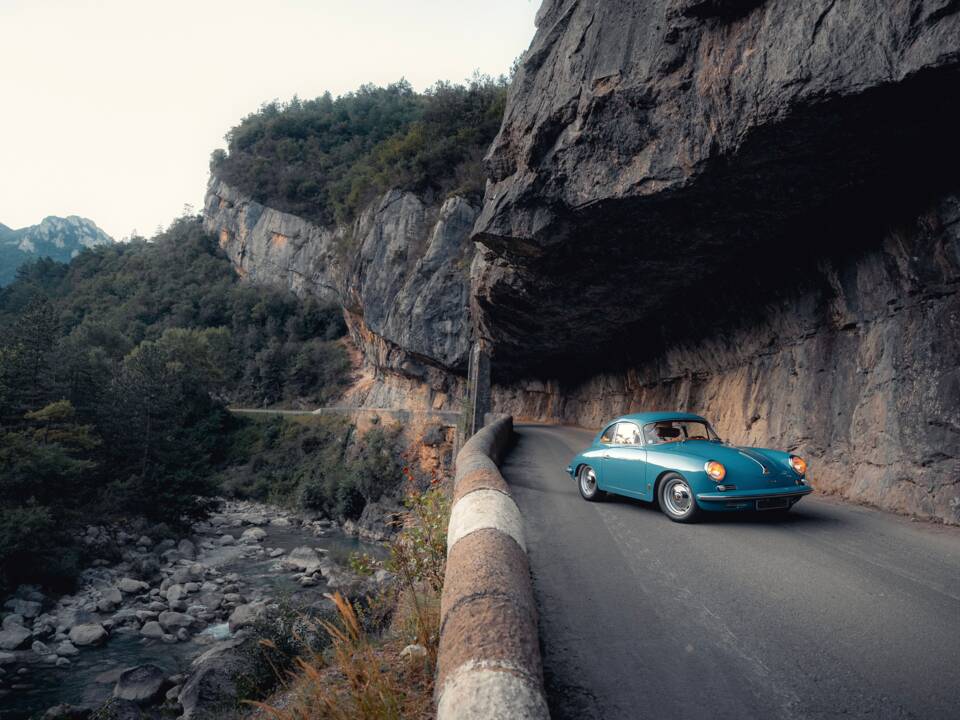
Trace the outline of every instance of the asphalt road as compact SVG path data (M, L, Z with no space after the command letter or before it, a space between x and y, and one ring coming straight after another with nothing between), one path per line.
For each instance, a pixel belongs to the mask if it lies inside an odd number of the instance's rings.
M674 524L651 505L622 498L593 504L582 501L564 469L572 456L588 444L592 433L576 428L518 425L518 439L502 468L525 518L529 552L540 615L546 687L554 720L593 718L919 718L960 718L960 531L812 496L803 500L784 519L760 515L726 516L695 525Z

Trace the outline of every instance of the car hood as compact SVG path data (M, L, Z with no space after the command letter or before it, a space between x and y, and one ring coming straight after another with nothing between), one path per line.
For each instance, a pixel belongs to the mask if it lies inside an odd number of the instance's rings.
M731 479L735 476L739 478L758 476L795 479L795 474L787 464L759 449L746 447L740 447L713 442L698 440L690 440L666 445L656 446L656 450L680 454L695 457L704 461L714 460L724 465Z

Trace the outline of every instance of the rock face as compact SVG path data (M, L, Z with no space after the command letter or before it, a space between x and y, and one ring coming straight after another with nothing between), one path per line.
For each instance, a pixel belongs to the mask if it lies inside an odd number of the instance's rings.
M731 284L774 273L787 276L795 259L783 251L820 254L855 245L859 233L890 224L943 190L960 157L960 107L947 99L960 91L960 5L954 2L911 0L857 2L770 0L652 0L643 3L546 0L539 14L539 28L511 86L502 128L487 157L490 183L474 237L484 245L475 275L477 302L499 376L554 377L584 370L583 353L603 354L610 365L625 364L649 349L646 334L690 303L718 297Z
M917 0L852 3L775 0L652 0L647 3L546 1L538 16L538 32L510 88L504 123L486 159L491 179L473 237L481 244L473 267L474 303L481 332L493 350L495 409L522 417L580 423L591 428L626 410L687 409L708 415L734 442L794 449L810 457L816 487L891 509L960 523L960 294L960 188L953 176L960 154L960 105L944 100L960 91L960 4Z
M295 216L264 207L212 177L205 203L205 226L216 235L240 274L253 282L291 289L303 295L309 294L343 306L351 334L374 367L413 378L442 391L450 380L448 371L464 371L469 344L468 298L473 245L468 238L478 210L463 198L452 197L441 203L431 202L410 192L390 191L368 207L352 225L329 228L316 226Z
M630 369L599 374L581 383L527 382L496 389L495 409L524 417L597 427L605 420L628 411L669 408L704 413L714 422L721 436L736 443L796 450L811 462L814 487L881 507L960 524L960 261L960 196L948 196L912 223L890 231L876 247L841 262L820 261L793 290L769 293L761 306L728 297L728 307L707 314L689 331L666 328L652 340L661 351Z

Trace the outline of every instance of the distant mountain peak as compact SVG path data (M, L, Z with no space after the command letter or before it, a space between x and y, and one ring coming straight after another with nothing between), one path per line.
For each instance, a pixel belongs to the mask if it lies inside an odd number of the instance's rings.
M90 219L74 215L65 217L47 216L39 224L14 230L0 223L0 286L7 284L15 278L17 268L25 262L40 257L48 257L61 262L68 262L84 249L114 242L112 238L100 228Z

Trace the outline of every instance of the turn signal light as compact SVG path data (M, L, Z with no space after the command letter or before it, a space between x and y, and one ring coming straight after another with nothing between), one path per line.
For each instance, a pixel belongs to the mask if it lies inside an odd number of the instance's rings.
M796 473L800 475L805 475L807 468L807 463L801 458L797 456L790 456L789 463Z
M704 467L707 474L713 481L720 482L724 479L726 472L725 467L720 463L716 461L708 461Z

